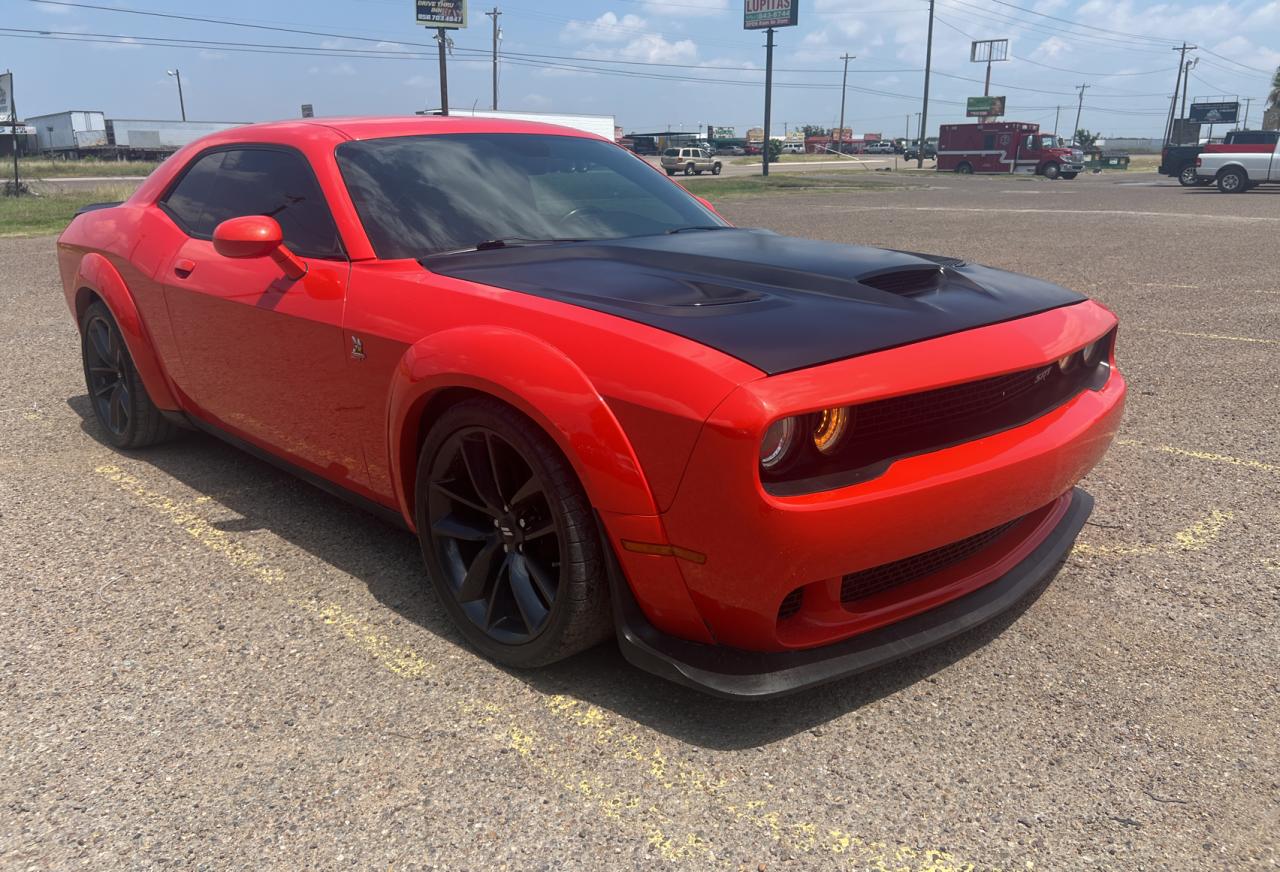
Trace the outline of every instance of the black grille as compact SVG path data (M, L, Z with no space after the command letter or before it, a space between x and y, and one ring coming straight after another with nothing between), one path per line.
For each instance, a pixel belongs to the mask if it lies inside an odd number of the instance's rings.
M937 290L944 274L939 266L925 269L910 269L888 272L858 279L860 283L886 292L903 295L907 295Z
M896 561L846 575L842 578L841 602L847 606L864 599L931 575L957 564L974 555L995 542L1021 519L1015 520L951 544Z
M802 605L803 595L803 588L797 588L787 595L781 603L778 613L778 620L780 621L790 617L797 613Z
M883 473L895 459L942 449L1017 427L1041 417L1087 389L1101 389L1109 375L1109 349L1111 337L1099 359L1085 361L1081 350L1065 358L1065 368L1056 361L1036 368L849 407L850 417L847 435L831 455L821 455L805 442L789 463L775 470L761 472L763 483L772 494L787 495L813 492L867 481ZM819 423L813 414L800 423L811 432Z

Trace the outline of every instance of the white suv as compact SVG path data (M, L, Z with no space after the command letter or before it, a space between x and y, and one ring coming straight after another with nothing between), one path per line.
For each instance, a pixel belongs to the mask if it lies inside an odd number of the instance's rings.
M669 148L663 151L660 161L661 166L669 176L682 172L686 175L701 174L705 171L709 171L714 175L719 175L722 167L721 162L712 158L707 151L700 148L687 148Z

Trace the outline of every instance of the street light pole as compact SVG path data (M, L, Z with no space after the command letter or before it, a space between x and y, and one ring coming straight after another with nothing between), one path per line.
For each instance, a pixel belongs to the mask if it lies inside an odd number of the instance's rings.
M925 153L924 132L927 122L927 115L929 96L931 65L932 43L934 24L935 0L930 0L929 5L928 33L927 37L924 85L921 118L919 130L920 140L917 161L917 168L922 168Z
M484 14L492 19L492 110L496 111L498 107L498 48L501 32L498 21L498 17L502 14L496 5L491 11Z
M845 105L847 82L847 76L848 64L851 59L857 58L846 53L840 57L844 64L844 69L842 81L840 117L837 138L837 153L842 154L843 133L845 120Z
M181 118L184 123L187 119L185 111L185 105L181 80L180 69L166 70L168 75L176 79L180 105Z
M774 40L774 27L767 28L766 60L765 102L764 107L764 133L762 143L762 176L769 176L769 155L771 112L771 95Z

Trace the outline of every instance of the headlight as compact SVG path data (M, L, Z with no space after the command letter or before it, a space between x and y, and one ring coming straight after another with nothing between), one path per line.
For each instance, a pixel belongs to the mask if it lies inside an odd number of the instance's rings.
M814 446L823 454L829 454L837 448L847 429L850 417L849 410L844 407L824 409L819 415L813 433Z
M1112 337L1110 333L1084 347L1081 353L1086 367L1091 368L1097 367L1107 357Z
M767 430L762 441L760 452L760 462L762 467L767 470L775 469L788 457L795 442L796 427L796 417L787 417L774 422Z

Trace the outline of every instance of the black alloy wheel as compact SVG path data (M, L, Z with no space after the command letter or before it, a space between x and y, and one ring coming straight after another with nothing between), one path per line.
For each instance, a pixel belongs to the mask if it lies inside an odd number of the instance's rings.
M84 361L87 385L94 410L99 420L112 436L122 439L127 433L131 415L131 403L128 374L125 362L123 343L115 326L103 313L96 313L86 320L84 343Z
M417 513L424 554L434 587L466 637L485 654L500 662L519 667L543 665L595 644L610 632L607 590L594 516L570 468L549 438L516 411L492 401L478 400L459 404L444 415L425 441L419 468Z
M152 402L138 374L118 326L110 311L102 302L94 302L85 310L80 323L83 367L90 402L97 420L105 432L106 440L118 448L137 448L155 444L172 438L179 431Z

